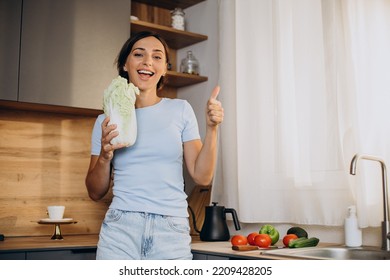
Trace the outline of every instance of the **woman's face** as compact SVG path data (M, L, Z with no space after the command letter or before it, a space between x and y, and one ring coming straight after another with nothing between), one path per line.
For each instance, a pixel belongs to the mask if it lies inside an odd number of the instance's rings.
M166 56L165 50L163 44L155 37L152 36L141 39L135 43L127 59L124 70L128 72L130 81L142 91L151 90L156 90L157 84L161 77L166 74L167 69Z

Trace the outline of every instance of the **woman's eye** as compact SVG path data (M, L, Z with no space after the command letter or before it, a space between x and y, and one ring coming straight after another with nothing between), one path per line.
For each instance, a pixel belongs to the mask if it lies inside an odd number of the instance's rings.
M134 53L134 56L137 57L142 57L142 54L140 53Z
M163 58L160 56L155 56L154 58L159 60Z

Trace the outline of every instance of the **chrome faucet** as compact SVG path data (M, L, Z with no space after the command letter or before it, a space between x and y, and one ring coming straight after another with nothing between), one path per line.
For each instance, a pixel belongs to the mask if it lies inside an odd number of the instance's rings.
M386 165L383 159L375 156L367 155L356 154L353 158L351 162L350 169L350 175L356 175L356 169L358 159L363 159L380 162L382 173L383 202L383 206L384 216L382 223L382 249L390 252L390 233L389 210L388 192L387 181L387 176Z

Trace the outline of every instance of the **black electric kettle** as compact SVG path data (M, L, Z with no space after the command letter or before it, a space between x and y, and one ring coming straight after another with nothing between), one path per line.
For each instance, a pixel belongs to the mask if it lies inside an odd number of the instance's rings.
M203 241L227 241L230 239L230 235L228 227L226 221L226 213L231 213L233 218L234 225L236 230L241 230L237 215L235 210L231 208L226 208L223 206L217 206L218 202L212 202L213 206L206 206L205 213L205 218L202 229L200 233L200 239Z

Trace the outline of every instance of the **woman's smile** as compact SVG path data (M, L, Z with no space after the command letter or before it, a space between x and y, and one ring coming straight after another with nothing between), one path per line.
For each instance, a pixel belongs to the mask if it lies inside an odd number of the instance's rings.
M141 78L142 79L147 79L153 76L154 74L155 73L149 70L143 69L137 71Z

